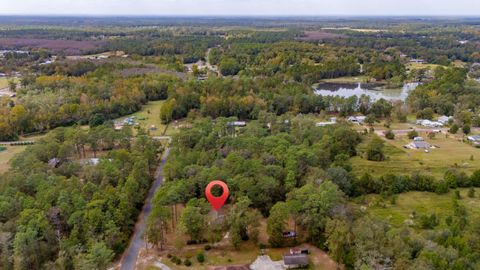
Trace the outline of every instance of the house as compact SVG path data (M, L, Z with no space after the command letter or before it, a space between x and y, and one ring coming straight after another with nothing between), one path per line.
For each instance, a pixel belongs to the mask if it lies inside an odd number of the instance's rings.
M331 117L329 122L317 122L316 125L318 127L324 127L330 125L336 124L337 122L337 118L335 117Z
M300 248L302 249L296 248L291 248L290 250L290 254L293 255L304 254L308 254L310 253L309 249L305 248Z
M291 269L307 267L309 264L308 257L306 254L302 254L292 255L288 254L283 256L284 265L287 269Z
M452 118L451 116L447 116L443 115L443 116L438 117L437 122L439 122L445 125L446 124L451 120L449 119L453 119Z
M432 145L427 142L421 137L415 137L413 141L408 146L409 148L414 149L428 149L432 148Z
M246 122L244 121L235 121L234 122L230 122L226 125L230 126L239 127L244 127L246 126Z
M291 238L296 237L296 232L294 231L285 231L287 232L283 232L283 237L286 238Z
M316 126L319 127L324 127L330 125L336 124L336 122L320 122L316 123Z
M470 135L472 136L468 136L467 139L472 142L479 143L480 143L480 135Z
M426 61L422 59L411 59L410 62L411 63L423 64L427 62Z
M438 121L433 121L425 119L418 119L416 122L417 125L421 125L427 127L443 127L444 125L444 124Z
M57 158L53 158L48 161L48 165L52 168L58 168L61 162L61 160Z
M348 121L352 123L360 124L364 123L365 119L366 121L366 116L351 116L347 118L347 122Z

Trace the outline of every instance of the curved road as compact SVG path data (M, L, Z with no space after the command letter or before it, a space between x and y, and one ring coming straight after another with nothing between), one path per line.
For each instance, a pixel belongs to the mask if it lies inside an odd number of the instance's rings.
M170 149L166 148L164 155L156 173L156 178L151 187L147 196L143 209L138 218L138 221L135 227L135 230L129 246L122 258L120 270L134 270L135 268L138 255L141 248L145 246L145 243L142 237L146 225L146 221L151 212L152 208L152 200L155 193L162 184L163 182L163 177L162 173L163 167L169 154Z

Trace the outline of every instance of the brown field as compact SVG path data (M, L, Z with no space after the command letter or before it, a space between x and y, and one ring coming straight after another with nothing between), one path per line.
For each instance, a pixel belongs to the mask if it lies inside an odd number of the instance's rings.
M27 49L39 49L41 48L51 50L56 52L61 51L68 55L73 55L88 51L104 45L106 44L106 42L98 41L85 41L63 40L42 39L26 38L0 38L0 46L16 48Z
M321 31L305 31L303 36L297 39L307 41L313 41L331 39L335 39L347 37L345 35L332 33Z

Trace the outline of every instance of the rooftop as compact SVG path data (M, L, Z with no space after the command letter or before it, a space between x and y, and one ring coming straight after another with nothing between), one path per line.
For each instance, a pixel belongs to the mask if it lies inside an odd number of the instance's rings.
M286 265L307 265L309 264L307 255L303 254L297 254L295 255L284 255L283 257L285 266Z

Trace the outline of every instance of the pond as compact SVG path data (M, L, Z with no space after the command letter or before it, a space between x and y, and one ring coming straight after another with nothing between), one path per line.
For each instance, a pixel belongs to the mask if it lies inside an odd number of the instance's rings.
M408 97L408 93L416 88L420 84L415 82L413 83L405 83L402 88L394 89L389 89L385 88L385 85L376 83L320 83L314 86L316 94L324 96L338 96L347 98L353 96L358 96L359 98L362 94L369 96L373 100L378 100L382 98L389 100L399 100L404 101Z

